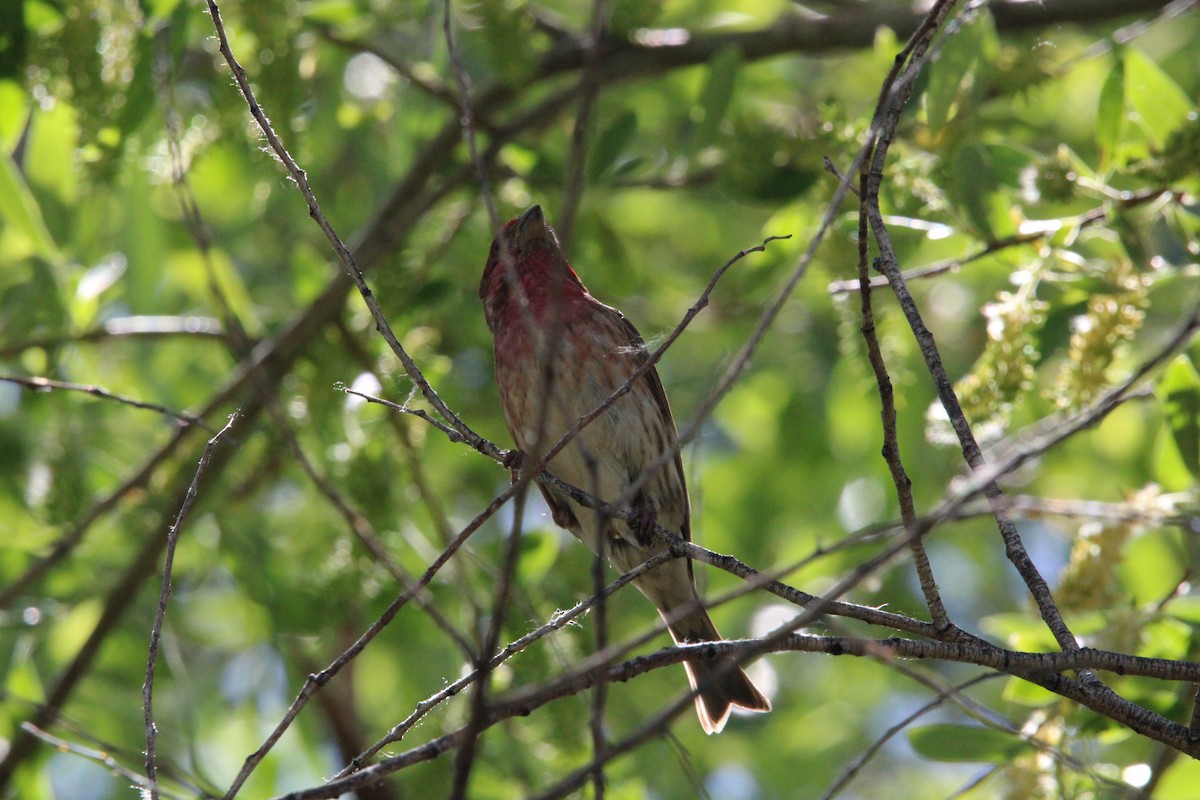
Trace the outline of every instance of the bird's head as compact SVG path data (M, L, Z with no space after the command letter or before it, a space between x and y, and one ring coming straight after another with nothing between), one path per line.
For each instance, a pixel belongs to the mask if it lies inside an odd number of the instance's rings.
M492 243L479 288L479 296L483 300L489 325L493 330L500 315L512 299L523 297L535 314L549 296L561 297L563 292L578 294L587 292L566 260L555 232L546 219L540 205L534 205L520 216L509 221L500 235Z

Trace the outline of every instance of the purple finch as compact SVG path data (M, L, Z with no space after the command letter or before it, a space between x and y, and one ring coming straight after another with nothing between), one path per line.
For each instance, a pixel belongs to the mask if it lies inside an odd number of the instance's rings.
M494 337L495 375L506 423L519 450L529 459L542 455L577 421L624 384L648 358L642 336L619 311L594 299L568 264L539 205L507 224L501 238L493 242L479 290L489 327ZM580 432L546 466L553 475L605 502L617 502L663 452L676 445L676 429L660 377L652 367L633 384L630 391ZM627 501L641 523L601 517L560 490L539 485L555 521L597 552L600 541L613 567L625 573L667 547L651 532L652 520L690 540L690 509L681 458L677 452L675 458L656 470ZM676 643L699 643L722 639L697 595L691 561L673 558L635 580L636 587L657 607ZM691 687L700 687L695 704L702 728L709 734L722 731L733 706L765 713L771 705L731 657L689 661L684 664Z

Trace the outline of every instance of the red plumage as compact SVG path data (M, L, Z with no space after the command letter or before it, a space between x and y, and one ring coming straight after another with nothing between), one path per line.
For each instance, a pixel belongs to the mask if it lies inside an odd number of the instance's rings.
M648 357L640 334L619 311L594 299L570 267L539 205L507 224L501 240L493 242L479 291L494 342L496 380L506 422L518 449L534 458L554 444L576 421L621 387ZM575 437L546 467L553 475L609 503L618 500L654 459L675 443L676 430L663 385L652 367L623 396ZM660 611L677 643L716 641L721 638L697 596L690 560L674 558L636 580L635 585ZM690 685L705 684L695 702L704 731L716 734L724 727L732 706L768 712L770 703L731 659L685 662ZM629 504L633 509L690 540L690 510L681 459L678 454L644 483ZM605 551L613 566L624 573L666 547L658 539L617 518L604 521ZM577 504L563 492L539 485L557 523L597 552L597 512ZM686 605L692 608L672 622L667 615Z

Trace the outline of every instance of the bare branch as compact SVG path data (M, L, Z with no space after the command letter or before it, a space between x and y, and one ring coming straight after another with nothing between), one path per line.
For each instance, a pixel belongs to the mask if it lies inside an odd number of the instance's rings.
M886 275L918 343L943 406L960 441L965 459L973 471L984 468L983 456L944 368L938 348L901 276L896 255L879 206L879 192L883 177L883 168L903 105L908 96L915 73L910 67L909 71L892 85L885 85L877 117L878 133L863 191L864 210L881 254L875 261L876 268ZM1023 546L1020 535L1000 500L1003 491L993 481L985 489L1006 546L1006 553L1027 585L1046 624L1065 651L1079 646L1054 603L1047 584ZM949 12L952 3L938 4L943 16ZM918 64L924 49L914 53L912 64ZM930 20L936 19L931 11Z
M244 70L233 55L216 0L206 0L219 42L219 48L233 74L236 83L273 152L283 165L306 201L310 215L321 229L345 271L359 292L371 313L377 328L412 380L432 406L469 442L476 446L483 441L441 399L427 381L419 367L396 338L363 276L353 255L338 235L321 210L314 193L308 183L306 174L296 163L275 131L257 100Z
M603 595L589 597L572 608L557 613L541 626L514 641L493 656L488 663L488 668L493 670L509 658L545 636L566 626L597 605L597 603L674 556L670 551L663 551L622 576L604 588ZM345 777L357 771L381 750L388 745L401 740L423 717L440 704L477 681L482 673L478 668L418 704L411 714L384 737L346 766L335 778Z
M94 384L79 384L54 380L42 377L22 376L7 374L0 374L0 381L11 383L38 391L62 390L80 392L140 409L152 411L170 417L186 424L199 426L211 432L216 432L209 424L199 417L172 410L159 404L142 401L114 393Z
M157 787L152 785L145 777L123 765L112 756L110 752L77 744L51 734L28 722L23 722L20 727L24 732L53 747L60 752L69 752L101 765L113 773L121 776L141 788L143 792L152 790L158 792ZM163 792L153 795L182 800L188 795Z
M201 456L197 469L173 524L168 531L162 582L155 615L151 630L146 672L142 693L146 741L145 766L151 800L157 800L159 793L156 750L157 730L153 715L153 687L161 632L171 592L171 579L175 549L181 529L198 494L199 482L211 459L212 451L222 436L231 429L237 418L237 413L231 415L226 425L209 440Z
M916 521L917 516L910 480L903 463L897 437L897 418L893 388L876 333L869 279L869 242L868 219L870 200L870 159L865 156L876 146L877 134L873 131L865 145L860 163L858 195L860 201L858 231L858 278L861 294L861 329L880 398L883 435L882 455L891 475L921 588L934 625L951 638L963 635L951 621L942 601ZM907 88L901 88L897 97L892 94L904 71L914 74L923 65L923 57L954 3L939 3L930 12L929 17L896 58L883 86L875 114L876 123L885 116L885 110L890 102L896 107L895 118L907 97ZM827 159L827 168L833 167Z
M1087 228L1110 220L1115 206L1127 210L1155 201L1170 190L1156 188L1137 192L1089 211L1076 217L1047 221L1031 221L1022 226L1023 231L988 243L968 255L935 263L903 272L905 281L928 278L955 271L966 265L1002 251L1043 241L1065 227ZM831 282L828 289L830 295L859 291L861 285L857 279ZM885 275L871 277L870 288L883 288L889 284ZM829 169L837 170L830 163Z

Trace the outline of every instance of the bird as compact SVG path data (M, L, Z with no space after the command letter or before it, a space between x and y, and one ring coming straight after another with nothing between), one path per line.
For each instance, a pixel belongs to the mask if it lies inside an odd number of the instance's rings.
M595 299L569 264L540 204L509 221L492 244L479 287L485 318L493 337L495 379L506 424L521 458L540 458L570 428L625 383L649 358L642 336L620 311ZM590 423L548 462L546 469L557 478L607 503L618 501L664 451L675 449L674 457L652 472L630 498L631 520L601 516L559 488L538 484L555 522L597 553L602 545L611 565L623 574L669 546L652 532L655 522L690 541L690 506L674 420L659 373L651 366L632 385L629 391ZM722 640L698 595L691 560L675 557L633 580L636 587L657 608L676 644L711 642ZM725 726L733 707L767 713L772 705L730 655L719 659L684 661L696 708L703 731L718 734Z

